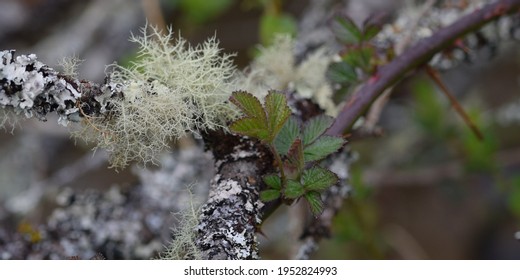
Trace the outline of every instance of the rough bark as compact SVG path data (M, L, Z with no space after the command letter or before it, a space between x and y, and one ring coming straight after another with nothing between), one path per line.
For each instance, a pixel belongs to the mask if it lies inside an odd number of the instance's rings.
M27 117L35 117L45 122L47 114L57 112L59 123L66 126L70 121L78 122L83 115L99 116L107 114L110 110L110 98L116 98L121 96L121 85L108 82L102 85L87 81L80 81L71 77L63 75L39 61L35 54L15 56L15 50L0 51L0 105L7 111L11 111L17 114L23 114Z
M273 169L272 157L261 143L245 138L235 136L221 132L212 132L205 136L206 145L212 149L215 160L216 175L211 182L208 200L202 208L197 233L196 243L205 259L258 259L258 245L256 234L262 221L262 209L264 205L259 198L259 192L263 188L262 175Z

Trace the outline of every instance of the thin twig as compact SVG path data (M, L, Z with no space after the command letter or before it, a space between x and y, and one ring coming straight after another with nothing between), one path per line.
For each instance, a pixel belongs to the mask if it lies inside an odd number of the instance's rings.
M152 26L157 28L160 32L164 34L167 30L166 25L161 9L159 0L141 0L142 6L147 20L150 24Z
M463 108L452 93L442 81L438 72L430 66L426 64L425 69L427 73L447 97L455 110L462 118L466 124L472 131L479 140L483 140L484 138L483 134L473 121L470 118Z

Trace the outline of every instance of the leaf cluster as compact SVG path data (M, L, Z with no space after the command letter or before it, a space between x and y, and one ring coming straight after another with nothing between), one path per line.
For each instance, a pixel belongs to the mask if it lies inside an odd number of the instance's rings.
M323 135L332 123L332 118L323 115L316 117L301 125L295 117L290 117L291 112L284 94L274 91L270 91L266 98L263 106L257 98L244 91L234 93L229 100L238 107L245 116L230 125L230 130L236 133L258 139L269 146L279 166L279 174L268 174L263 177L263 181L269 188L261 193L261 200L268 201L279 199L288 204L302 197L307 200L313 213L317 215L322 211L323 205L320 193L338 182L338 177L333 172L315 164L341 148L345 142L342 138Z
M278 133L285 123L291 112L284 95L271 90L265 98L265 109L258 99L251 94L243 91L237 91L230 97L230 101L238 107L243 112L245 116L231 124L230 129L236 133L259 139L260 140L266 143L272 143Z
M358 27L350 18L336 18L335 24L332 27L334 33L339 41L344 44L344 48L340 55L341 60L331 64L327 72L328 78L341 86L340 92L344 93L349 91L367 78L375 74L378 66L388 61L394 54L386 53L380 53L375 46L370 42L381 30L381 26L373 21L366 20L362 27Z

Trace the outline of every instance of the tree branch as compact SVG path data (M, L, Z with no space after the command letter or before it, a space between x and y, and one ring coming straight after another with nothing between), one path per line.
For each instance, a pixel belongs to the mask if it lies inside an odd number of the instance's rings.
M341 135L345 132L351 129L355 122L386 89L396 83L410 71L428 62L434 55L452 44L455 40L468 33L478 29L490 22L495 20L504 15L520 11L520 0L501 0L477 10L470 14L463 17L451 25L436 32L432 36L422 40L412 46L404 53L385 66L381 67L375 75L375 79L371 79L367 82L355 93L348 100L338 115L334 123L327 132L330 135Z
M215 160L216 175L211 182L209 198L202 208L199 224L197 230L196 244L201 251L204 259L259 259L256 233L262 221L262 209L264 205L260 200L259 193L263 186L262 175L272 171L273 161L272 157L268 150L259 142L218 131L213 131L205 135L205 142L207 147L211 147Z
M109 98L121 97L121 85L108 82L102 85L87 81L81 81L61 74L39 61L35 54L15 56L15 50L0 51L0 105L7 110L11 109L17 114L23 113L27 117L35 117L45 122L48 113L55 112L59 115L58 122L65 126L71 121L78 122L84 115L95 116L106 115L110 110Z

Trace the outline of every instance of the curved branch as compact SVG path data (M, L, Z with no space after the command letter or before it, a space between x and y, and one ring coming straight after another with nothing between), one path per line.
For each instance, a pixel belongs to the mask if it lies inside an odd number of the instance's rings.
M349 99L338 115L334 123L326 133L330 135L342 135L346 130L350 130L355 122L386 89L396 83L410 71L428 62L434 55L452 44L457 39L464 35L480 28L486 24L497 19L502 16L511 13L520 12L520 0L501 0L483 7L460 19L451 25L438 31L432 36L420 41L388 64L380 68L373 78L368 81L354 94Z

